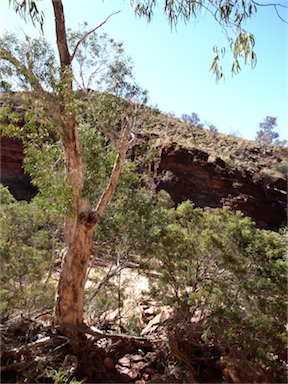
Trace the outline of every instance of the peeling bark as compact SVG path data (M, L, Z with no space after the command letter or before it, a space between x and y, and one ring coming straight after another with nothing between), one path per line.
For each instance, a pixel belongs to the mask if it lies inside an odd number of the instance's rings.
M63 259L60 277L57 290L57 292L54 319L54 323L59 324L64 323L64 322L79 326L83 324L84 297L87 269L93 245L93 231L94 227L89 226L85 223L78 222L74 235L70 245L66 249L65 255Z

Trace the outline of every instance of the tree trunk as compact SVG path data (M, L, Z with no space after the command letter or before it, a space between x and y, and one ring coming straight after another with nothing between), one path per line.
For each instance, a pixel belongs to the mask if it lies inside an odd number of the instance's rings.
M78 135L78 127L76 119L72 81L73 81L73 76L71 64L71 57L68 48L64 12L62 0L52 0L54 10L57 41L61 67L61 80L62 84L60 108L61 117L59 120L59 131L65 158L65 166L68 185L71 187L71 212L67 215L64 228L64 236L65 250L57 290L54 314L54 324L60 325L63 323L69 323L76 326L81 326L83 321L84 293L89 259L92 252L93 240L93 232L94 226L89 225L83 216L84 212L90 211L90 206L88 202L80 198L84 183L84 177L81 146ZM66 330L66 333L72 333Z
M111 176L106 188L101 197L95 210L91 210L88 199L79 199L79 190L75 187L72 196L72 215L67 217L64 230L65 234L65 253L63 258L57 292L54 317L54 324L60 325L64 323L68 323L77 326L82 325L83 319L84 297L88 266L89 260L92 253L94 234L94 230L103 212L117 185L127 149L129 144L128 139L129 135L134 124L134 117L130 118L126 116L122 121L122 131L120 143ZM83 176L81 157L78 158L79 152L74 145L74 151L66 151L66 155L75 167L74 171L68 169L68 173L72 173L72 177L67 180L76 185L78 179L75 175ZM71 333L71 328L65 330L65 333ZM65 150L68 146L63 145Z
M56 298L54 318L54 323L60 325L64 323L69 323L73 325L81 326L83 322L84 298L85 285L87 276L88 265L93 245L93 233L94 226L87 225L86 221L82 222L80 217L78 215L77 225L74 233L74 237L69 246L70 247L65 248L65 253L62 262L61 272L58 285Z
M137 107L130 105L130 113L127 109L127 115L122 117L121 128L118 151L110 179L95 209L91 209L88 199L82 198L84 182L84 174L81 144L79 140L73 88L73 75L71 63L78 47L85 37L81 37L71 57L69 53L62 0L51 0L53 5L55 20L57 42L61 66L59 88L57 93L59 97L56 103L52 96L42 88L41 83L33 73L33 67L27 66L21 62L8 50L1 48L1 54L4 60L8 60L30 84L33 91L34 100L41 100L49 112L49 118L53 119L59 134L65 159L65 167L67 183L71 188L70 207L65 221L64 232L64 239L65 247L55 301L54 316L54 325L68 323L73 326L81 326L83 321L84 299L86 276L90 257L92 253L94 234L94 230L117 185L122 166L125 159L127 148L131 145L129 141L130 133L135 123L134 118ZM63 326L65 334L74 336L77 331L72 332L71 328ZM95 30L106 22L108 18L101 24Z
M104 210L116 187L129 143L128 142L129 136L134 123L134 117L125 116L122 120L122 128L120 142L111 177L106 189L103 193L95 210L91 210L88 199L81 198L84 182L84 176L82 154L78 133L72 83L73 76L71 65L73 59L70 55L68 49L63 6L61 0L52 0L55 18L57 42L61 66L61 81L63 85L61 92L60 112L61 116L58 120L60 137L65 157L65 166L68 184L71 188L71 211L66 220L64 230L64 237L65 249L57 291L54 313L54 324L59 325L66 323L76 326L81 326L83 321L84 300L85 286L89 260L92 253L94 230ZM71 335L71 328L63 327L65 334Z

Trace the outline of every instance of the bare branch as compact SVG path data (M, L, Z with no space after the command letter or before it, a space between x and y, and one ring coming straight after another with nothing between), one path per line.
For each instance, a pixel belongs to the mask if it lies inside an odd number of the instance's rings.
M286 9L288 9L288 5L286 5L279 3L270 3L262 4L257 2L253 0L252 1L252 2L255 6L262 7L274 7L276 13L279 19L283 22L287 24L288 24L288 21L287 21L281 16L279 12L278 7Z
M87 326L75 326L74 324L66 323L61 323L60 325L55 327L55 328L59 329L67 327L78 332L88 334L99 340L105 338L109 339L113 341L125 340L129 340L130 343L141 347L145 346L151 348L152 344L152 340L150 338L133 336L125 334L119 334L105 333L100 330L93 330ZM155 342L154 339L153 342Z
M288 22L284 19L283 19L278 10L277 6L274 6L275 10L276 13L279 19L283 22L287 24L288 24Z
M91 34L101 27L107 22L109 18L116 14L120 13L120 11L118 11L111 14L101 23L96 27L90 31L85 34L77 43L71 56L70 57L70 63L72 62L78 49L78 48L83 41Z
M257 6L261 7L265 7L265 6L269 7L273 6L273 7L277 6L275 7L280 7L288 9L288 5L284 5L280 3L270 3L262 4L257 2L253 0L252 0L253 4L255 4Z

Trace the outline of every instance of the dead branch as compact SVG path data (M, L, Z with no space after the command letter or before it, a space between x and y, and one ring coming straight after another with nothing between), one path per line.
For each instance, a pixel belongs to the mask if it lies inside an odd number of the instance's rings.
M42 348L47 345L54 344L58 344L56 343L62 342L64 336L56 335L52 337L50 337L48 336L34 342L30 343L27 344L22 347L18 348L14 348L7 352L12 352L18 355L21 355L26 354L32 350L33 349L41 347Z
M189 358L181 351L178 340L176 334L171 334L169 340L170 349L173 356L179 361L185 364L188 368L192 376L192 378L196 384L195 378L196 374L195 370L192 365Z
M92 330L88 327L83 326L83 327L72 325L74 324L67 323L63 323L56 327L59 328L68 328L81 333L88 334L92 336L96 339L98 340L106 338L112 340L113 342L121 340L128 341L131 343L140 347L152 347L152 341L149 339L144 337L140 337L123 334L117 334L103 333L100 331L94 331Z

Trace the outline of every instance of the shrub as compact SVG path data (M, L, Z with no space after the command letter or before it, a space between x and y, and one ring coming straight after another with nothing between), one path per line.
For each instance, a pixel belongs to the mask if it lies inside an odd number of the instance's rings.
M286 318L285 301L287 265L285 259L285 248L283 239L275 233L257 229L252 221L238 212L234 214L226 210L217 209L209 213L194 207L188 200L172 210L167 211L166 220L154 249L158 259L159 279L154 285L154 289L163 304L169 304L174 306L175 322L185 323L187 332L191 329L191 320L195 328L200 329L202 342L218 347L221 351L233 357L268 361L272 354L284 350L284 339Z
M8 189L0 185L1 199L1 211L0 215L1 235L0 243L1 263L1 277L0 281L1 297L1 316L5 318L17 314L22 313L28 315L35 310L41 310L41 308L52 308L53 304L54 288L52 284L48 279L52 264L53 248L58 246L57 233L57 221L55 217L44 212L40 209L36 199L29 203L23 201L17 202L9 192Z

